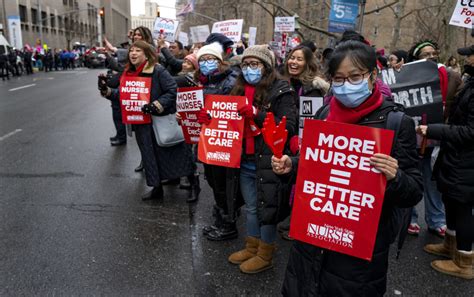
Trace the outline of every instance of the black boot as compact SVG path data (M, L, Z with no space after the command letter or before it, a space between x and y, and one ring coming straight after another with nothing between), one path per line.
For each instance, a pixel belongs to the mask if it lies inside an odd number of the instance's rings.
M142 159L140 163L134 170L136 172L140 172L144 170L143 161Z
M164 195L162 186L157 186L159 187L155 187L150 191L146 193L146 194L142 196L142 201L145 201L162 199Z
M219 208L216 205L215 207L214 205L212 214L215 220L213 224L211 225L206 226L202 229L203 235L206 235L222 227L223 223L223 219Z
M197 201L199 197L199 195L201 191L199 180L199 176L194 176L194 173L193 175L188 177L189 183L190 181L191 187L186 202L191 203Z
M238 233L235 222L231 223L227 222L225 222L221 227L216 230L212 231L206 235L206 239L213 241L221 241L233 239L238 237Z

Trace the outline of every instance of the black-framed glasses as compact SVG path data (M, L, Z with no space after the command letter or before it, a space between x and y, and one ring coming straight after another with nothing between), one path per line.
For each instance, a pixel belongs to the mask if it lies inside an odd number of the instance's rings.
M340 86L344 85L345 81L347 80L350 84L354 85L358 85L362 83L366 74L370 73L372 71L367 71L367 72L359 74L353 74L347 77L333 77L332 80L332 85L335 86Z
M219 59L212 57L208 57L206 58L201 58L199 59L199 63L203 62L207 63L216 61Z
M247 62L249 63L245 62L241 63L240 67L241 67L242 70L244 70L248 68L249 67L253 70L257 69L262 63L261 62L253 61L251 62Z

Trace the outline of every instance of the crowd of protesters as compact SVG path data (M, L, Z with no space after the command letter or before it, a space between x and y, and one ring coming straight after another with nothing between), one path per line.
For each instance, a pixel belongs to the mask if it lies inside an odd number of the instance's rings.
M111 68L108 75L100 75L98 85L101 95L111 101L117 135L111 138L111 145L126 145L126 128L121 119L118 87L122 77L152 77L151 102L142 106L142 113L160 117L176 113L176 91L178 87L201 86L205 95L211 94L245 96L248 103L238 110L245 121L240 169L204 164L205 181L213 191L214 207L208 211L213 221L202 229L203 236L212 241L223 241L239 237L236 225L242 207L246 223L243 249L229 255L228 262L238 265L243 273L254 274L271 268L278 231L286 240L293 240L288 234L291 217L291 202L299 160L299 111L300 97L324 97L324 104L315 117L328 121L381 128L387 128L391 112L403 110L393 99L390 87L379 78L380 71L389 67L399 71L407 63L425 59L437 65L444 108L444 122L435 124L417 124L406 114L401 115L391 155L375 154L370 160L371 165L386 177L387 185L372 258L370 262L294 240L281 293L287 296L383 296L386 291L389 247L398 234L394 234L394 224L403 224L392 217L394 208L412 209L410 221L402 232L416 235L421 232L415 207L423 198L428 231L444 239L441 243L425 245L424 251L447 259L433 261L430 266L442 273L466 279L474 279L472 244L474 237L474 46L459 49L458 54L465 59L463 68L454 56L449 58L445 65L439 62L440 50L435 42L428 40L417 41L409 51L399 49L386 55L384 51L376 51L364 37L353 31L346 31L335 47L319 51L312 42L305 42L295 47L282 59L267 45L246 46L244 41L236 45L222 34L212 33L204 43L186 47L178 41L170 43L161 38L154 40L149 29L140 26L130 32L131 45L123 44L121 49L106 42ZM188 202L198 202L200 190L194 146L182 143L167 147L157 144L151 124L132 125L141 155L137 171L144 170L146 182L152 189L141 198L145 201L164 198L163 184L178 183L189 192ZM278 124L285 116L288 135L283 157L275 157L259 132L268 112L273 113ZM421 150L417 143L417 134L438 141L440 145ZM208 124L213 120L208 110L202 108L198 116L199 124ZM434 169L431 163L437 157Z

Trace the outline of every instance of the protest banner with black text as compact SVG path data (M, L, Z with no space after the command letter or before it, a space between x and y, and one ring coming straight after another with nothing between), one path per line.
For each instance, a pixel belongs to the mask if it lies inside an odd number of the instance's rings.
M211 121L208 125L204 124L201 128L200 138L198 148L198 156L199 160L207 164L236 168L240 168L244 124L244 120L238 112L239 109L246 104L246 97L242 96L210 95L205 95L205 107L209 112L211 116Z
M371 260L386 187L386 177L370 165L370 157L376 153L390 154L394 134L392 130L386 130L334 122L315 120L306 120L298 168L294 202L289 233L292 238L326 249L364 259Z
M422 118L426 117L426 124L439 123L443 123L443 103L438 70L438 65L432 61L420 60L412 63L404 64L398 72L392 68L382 70L379 76L390 88L392 92L394 101L404 106L406 114L412 117L418 123L422 123Z
M181 125L186 143L191 144L195 144L199 142L199 138L201 126L197 121L197 117L200 110L204 107L203 90L201 87L193 87L191 88L178 88L176 104L177 106L177 112L182 116Z
M242 35L243 21L242 19L235 19L233 20L228 20L214 23L212 29L211 33L220 33L224 35L234 42L236 43L240 40Z
M308 97L300 96L299 115L299 137L302 138L303 134L304 123L306 119L314 119L314 115L315 116L317 111L323 106L323 97Z
M122 76L119 87L120 97L120 103L122 115L122 122L125 124L144 124L151 123L151 116L143 113L141 109L144 104L150 103L151 89L151 77L128 77Z

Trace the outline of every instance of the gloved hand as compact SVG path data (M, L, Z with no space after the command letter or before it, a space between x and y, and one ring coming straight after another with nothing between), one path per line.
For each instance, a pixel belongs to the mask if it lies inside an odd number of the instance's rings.
M253 118L256 116L257 112L257 108L253 106L247 104L247 105L242 106L238 111L241 116L245 118Z
M204 124L208 125L211 121L211 119L212 119L210 115L204 107L203 109L201 109L198 115L197 119L198 123L202 125Z
M143 113L148 114L155 115L159 115L159 113L160 113L158 109L154 104L150 103L146 104L144 104L141 109Z
M298 153L300 149L300 140L298 136L296 135L297 136L293 136L290 140L289 145L291 153L296 156Z
M105 90L107 90L107 77L104 73L98 75L98 90L100 90L101 92Z

